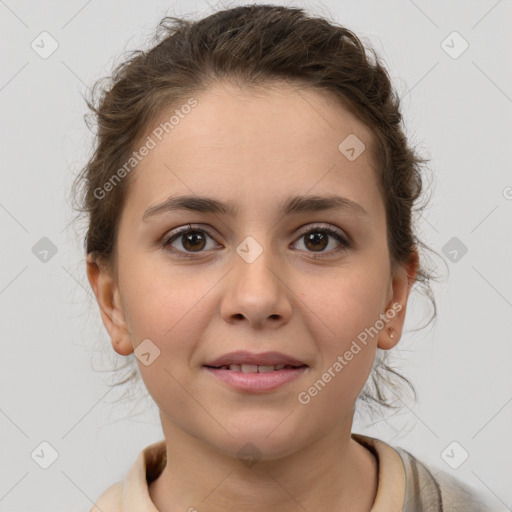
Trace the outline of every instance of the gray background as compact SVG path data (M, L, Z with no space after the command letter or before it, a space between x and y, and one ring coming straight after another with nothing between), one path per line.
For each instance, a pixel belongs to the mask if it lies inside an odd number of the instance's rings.
M111 484L123 478L142 448L163 437L155 405L140 391L139 402L116 404L116 391L109 391L104 353L122 359L113 352L86 278L79 227L70 224L69 186L86 159L93 140L82 119L86 109L81 94L123 58L123 51L143 47L164 14L206 14L212 11L206 2L64 0L51 2L0 0L0 136L0 223L2 236L0 270L1 351L0 364L0 511L51 511L90 510L93 501ZM403 447L426 462L451 473L485 492L505 510L512 510L512 444L509 439L512 423L511 264L512 177L510 159L512 96L512 4L510 0L453 1L400 0L392 1L292 2L294 6L313 7L315 12L336 19L372 44L385 61L401 97L409 137L432 160L430 166L436 181L431 206L420 220L420 236L443 256L436 261L443 280L434 286L440 312L433 328L411 332L425 322L429 304L417 294L412 295L406 331L395 359L399 368L413 381L419 393L418 403L385 420L358 418L353 429ZM58 452L58 459L47 469L42 469L30 455L45 440ZM41 58L30 45L46 30L60 45L48 59ZM441 43L455 30L468 42L469 48L455 59L448 54ZM466 449L469 459L453 470L440 455L455 440L454 460ZM445 245L454 237L468 249L466 254L451 262ZM40 240L46 236L58 251L41 262ZM447 42L457 51L462 41ZM223 3L224 8L245 3Z

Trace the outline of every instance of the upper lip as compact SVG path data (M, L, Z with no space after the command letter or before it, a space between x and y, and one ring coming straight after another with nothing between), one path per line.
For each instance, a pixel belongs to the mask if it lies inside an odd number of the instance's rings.
M269 366L281 365L303 366L307 366L306 364L295 358L288 355L276 352L253 353L246 351L237 351L222 355L216 359L205 363L205 366L213 366L215 367L228 366L232 364L247 364Z

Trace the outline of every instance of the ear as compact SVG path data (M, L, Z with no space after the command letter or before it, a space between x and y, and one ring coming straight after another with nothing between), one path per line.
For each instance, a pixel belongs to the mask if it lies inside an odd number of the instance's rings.
M389 319L379 334L378 348L388 350L394 347L398 342L402 334L406 313L408 297L412 287L415 281L419 265L419 256L416 247L411 254L407 264L399 266L392 275L390 283L388 296L389 300L385 312L395 312L394 318L389 315ZM391 330L393 337L389 336Z
M95 295L99 306L102 319L105 326L110 336L112 345L115 351L121 355L128 355L134 351L129 335L124 312L120 298L119 289L115 278L109 270L104 266L96 262L91 253L86 258L88 280Z

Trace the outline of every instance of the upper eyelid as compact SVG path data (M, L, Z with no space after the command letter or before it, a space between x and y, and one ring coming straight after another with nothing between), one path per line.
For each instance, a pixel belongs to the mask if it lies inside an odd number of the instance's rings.
M342 229L337 226L331 224L318 222L311 222L300 227L297 231L300 233L307 232L313 229L323 230L322 229L335 231L339 233L346 234L345 230Z

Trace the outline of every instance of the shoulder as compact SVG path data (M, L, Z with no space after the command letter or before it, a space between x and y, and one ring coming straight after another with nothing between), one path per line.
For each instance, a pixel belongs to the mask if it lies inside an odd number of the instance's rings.
M90 512L116 512L121 511L121 506L122 490L123 482L120 481L112 485L104 491L96 501Z
M160 475L166 462L166 450L165 441L159 441L144 448L139 454L123 480L116 483L107 488L96 501L90 512L124 512L127 510L135 510L138 512L157 512L150 498L148 484Z
M501 512L501 509L494 505L478 491L446 472L435 467L427 465L407 451L401 448L394 447L402 460L405 472L406 497L404 501L403 512L428 511L446 510L452 512Z

